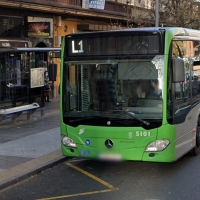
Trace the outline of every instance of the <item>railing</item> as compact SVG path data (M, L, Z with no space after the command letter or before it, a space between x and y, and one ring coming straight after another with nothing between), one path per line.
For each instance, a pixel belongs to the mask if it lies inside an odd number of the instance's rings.
M8 2L13 2L17 3L17 2L22 4L25 3L36 5L43 5L47 6L59 7L67 9L67 8L71 9L84 10L86 10L82 8L82 0L33 0L14 0L16 1L10 0L5 1ZM127 5L113 2L106 2L105 5L105 9L103 10L98 10L98 12L104 13L108 13L116 15L116 16L121 15L126 15L127 13ZM130 12L130 9L128 9L128 12Z
M47 5L65 5L65 6L69 5L74 6L81 7L82 3L82 0L34 0L36 1L30 0L17 0L14 2L20 2L29 3L38 4L42 5L40 4Z

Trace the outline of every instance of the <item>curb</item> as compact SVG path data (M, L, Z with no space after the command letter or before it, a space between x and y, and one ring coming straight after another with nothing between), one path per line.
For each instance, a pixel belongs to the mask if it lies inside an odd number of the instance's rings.
M0 190L4 189L10 186L18 183L26 179L43 171L67 160L67 158L62 156L60 150L56 150L58 151L55 151L46 155L31 160L27 162L17 166L4 171L0 173L0 178L1 176L0 183Z

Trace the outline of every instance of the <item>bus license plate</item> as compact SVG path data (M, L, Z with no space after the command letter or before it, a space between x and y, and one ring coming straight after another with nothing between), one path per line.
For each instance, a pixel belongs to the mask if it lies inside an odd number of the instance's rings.
M119 154L100 154L99 157L100 160L107 160L114 161L118 161L122 160L122 156Z

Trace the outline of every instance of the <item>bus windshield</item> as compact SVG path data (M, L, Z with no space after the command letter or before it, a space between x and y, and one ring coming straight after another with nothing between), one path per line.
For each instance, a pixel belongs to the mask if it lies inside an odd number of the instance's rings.
M63 102L67 102L63 106L64 111L63 116L66 120L64 121L68 124L73 121L79 123L76 125L88 123L87 120L80 120L92 117L93 121L97 120L101 117L103 119L118 119L122 121L125 120L131 121L130 125L134 126L133 122L137 121L136 125L140 124L142 120L148 120L152 119L161 121L162 117L163 99L163 70L164 56L156 56L150 59L118 60L111 60L76 61L65 62L64 73L66 74L63 85L63 97L66 98Z

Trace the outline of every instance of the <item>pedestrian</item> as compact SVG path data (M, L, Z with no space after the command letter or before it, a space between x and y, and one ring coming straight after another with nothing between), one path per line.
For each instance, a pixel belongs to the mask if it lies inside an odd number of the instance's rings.
M44 76L44 101L47 102L51 102L49 99L50 94L51 90L51 87L48 74L48 71L45 71Z

